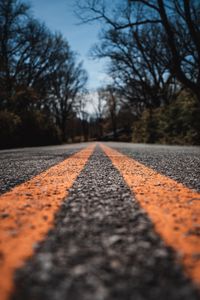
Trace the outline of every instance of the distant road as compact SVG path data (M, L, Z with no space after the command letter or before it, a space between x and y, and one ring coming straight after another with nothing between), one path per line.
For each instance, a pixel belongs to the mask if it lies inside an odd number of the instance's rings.
M120 143L87 143L68 145L8 150L0 151L0 222L0 300L52 300L60 299L85 300L180 299L200 299L200 225L200 147L162 146Z

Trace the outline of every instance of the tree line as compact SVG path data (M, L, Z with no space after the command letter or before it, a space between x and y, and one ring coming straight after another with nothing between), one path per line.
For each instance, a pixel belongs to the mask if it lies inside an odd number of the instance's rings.
M45 25L34 18L30 12L30 8L25 2L18 0L0 0L0 147L5 147L61 143L69 141L96 140L117 140L152 143L200 144L200 2L196 0L118 0L111 2L107 0L77 0L75 12L82 23L102 22L102 29L99 35L99 42L91 48L91 57L95 59L107 59L106 70L111 82L97 89L96 93L88 93L86 86L88 76L77 56L72 50L68 42L58 33L52 33ZM86 111L85 107L88 100L94 107L94 113L90 116Z
M85 87L87 80L87 74L82 65L77 59L77 55L72 51L67 41L60 33L53 33L42 23L32 16L29 5L22 1L14 0L0 0L0 147L5 147L48 144L59 143L65 141L70 137L76 135L72 126L68 126L70 122L78 125L73 127L78 130L82 123L78 115L80 108L80 99L84 99Z
M113 132L112 138L116 139L119 132L124 130L128 136L131 122L132 136L128 138L133 141L144 142L183 143L200 144L200 123L199 119L200 107L200 2L196 0L127 0L110 2L105 0L83 0L77 2L77 14L83 23L100 21L102 25L99 41L91 50L91 57L96 58L107 58L109 62L107 68L107 72L112 79L112 84L102 87L99 92L100 102L104 103L104 125L106 131L109 127ZM99 122L100 133L102 131L102 113Z

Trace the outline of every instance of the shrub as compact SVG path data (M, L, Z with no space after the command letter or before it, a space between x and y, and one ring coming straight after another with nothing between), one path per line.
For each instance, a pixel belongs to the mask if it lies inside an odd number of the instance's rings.
M20 136L21 118L17 115L15 113L9 112L6 110L2 110L4 111L0 111L0 148L10 148L16 146L18 146L20 143Z
M196 99L188 92L184 91L179 95L175 101L168 105L160 108L155 109L151 111L147 110L144 111L140 119L133 124L133 130L132 141L135 142L150 143L173 144L181 144L196 145L200 144L200 108L198 103Z
M59 129L58 128L49 117L42 113L42 112L36 110L34 111L28 112L24 115L22 116L21 137L21 144L25 146L37 146L42 145L59 144L61 141L61 134Z
M12 112L5 111L0 111L0 148L2 149L23 146L37 146L44 145L57 144L61 143L61 134L59 129L50 118L41 112L36 110L34 111L28 111L20 116Z

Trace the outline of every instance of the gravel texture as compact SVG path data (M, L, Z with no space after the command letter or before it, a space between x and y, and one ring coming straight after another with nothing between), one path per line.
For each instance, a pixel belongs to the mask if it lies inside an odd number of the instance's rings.
M28 148L13 150L6 150L0 151L0 194L9 190L16 185L26 181L45 170L67 158L69 156L82 149L84 144L79 145L74 145L42 147Z
M176 299L185 300L200 299L191 282L183 274L181 267L175 263L175 255L161 240L155 233L151 222L135 200L120 174L112 165L109 160L98 147L71 189L68 197L64 202L56 217L55 226L49 233L47 239L36 246L36 254L26 263L25 267L16 273L16 289L11 300L126 300L170 300Z
M130 157L163 174L181 183L190 188L195 189L200 192L200 147L176 146L153 145L118 143L105 143L106 145L111 147Z

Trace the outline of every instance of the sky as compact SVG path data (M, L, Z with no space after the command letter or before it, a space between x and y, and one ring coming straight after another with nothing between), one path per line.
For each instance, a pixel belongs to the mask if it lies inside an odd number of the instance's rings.
M81 21L74 15L74 6L75 0L26 0L27 3L30 3L33 16L38 19L44 22L53 32L57 31L62 33L62 34L68 41L70 45L72 50L78 53L78 59L84 61L84 67L87 71L89 76L88 88L91 92L104 83L108 79L104 71L105 69L105 62L101 61L93 60L89 57L89 51L92 45L98 42L98 33L100 29L100 25L96 23L91 24L87 24L77 25Z

